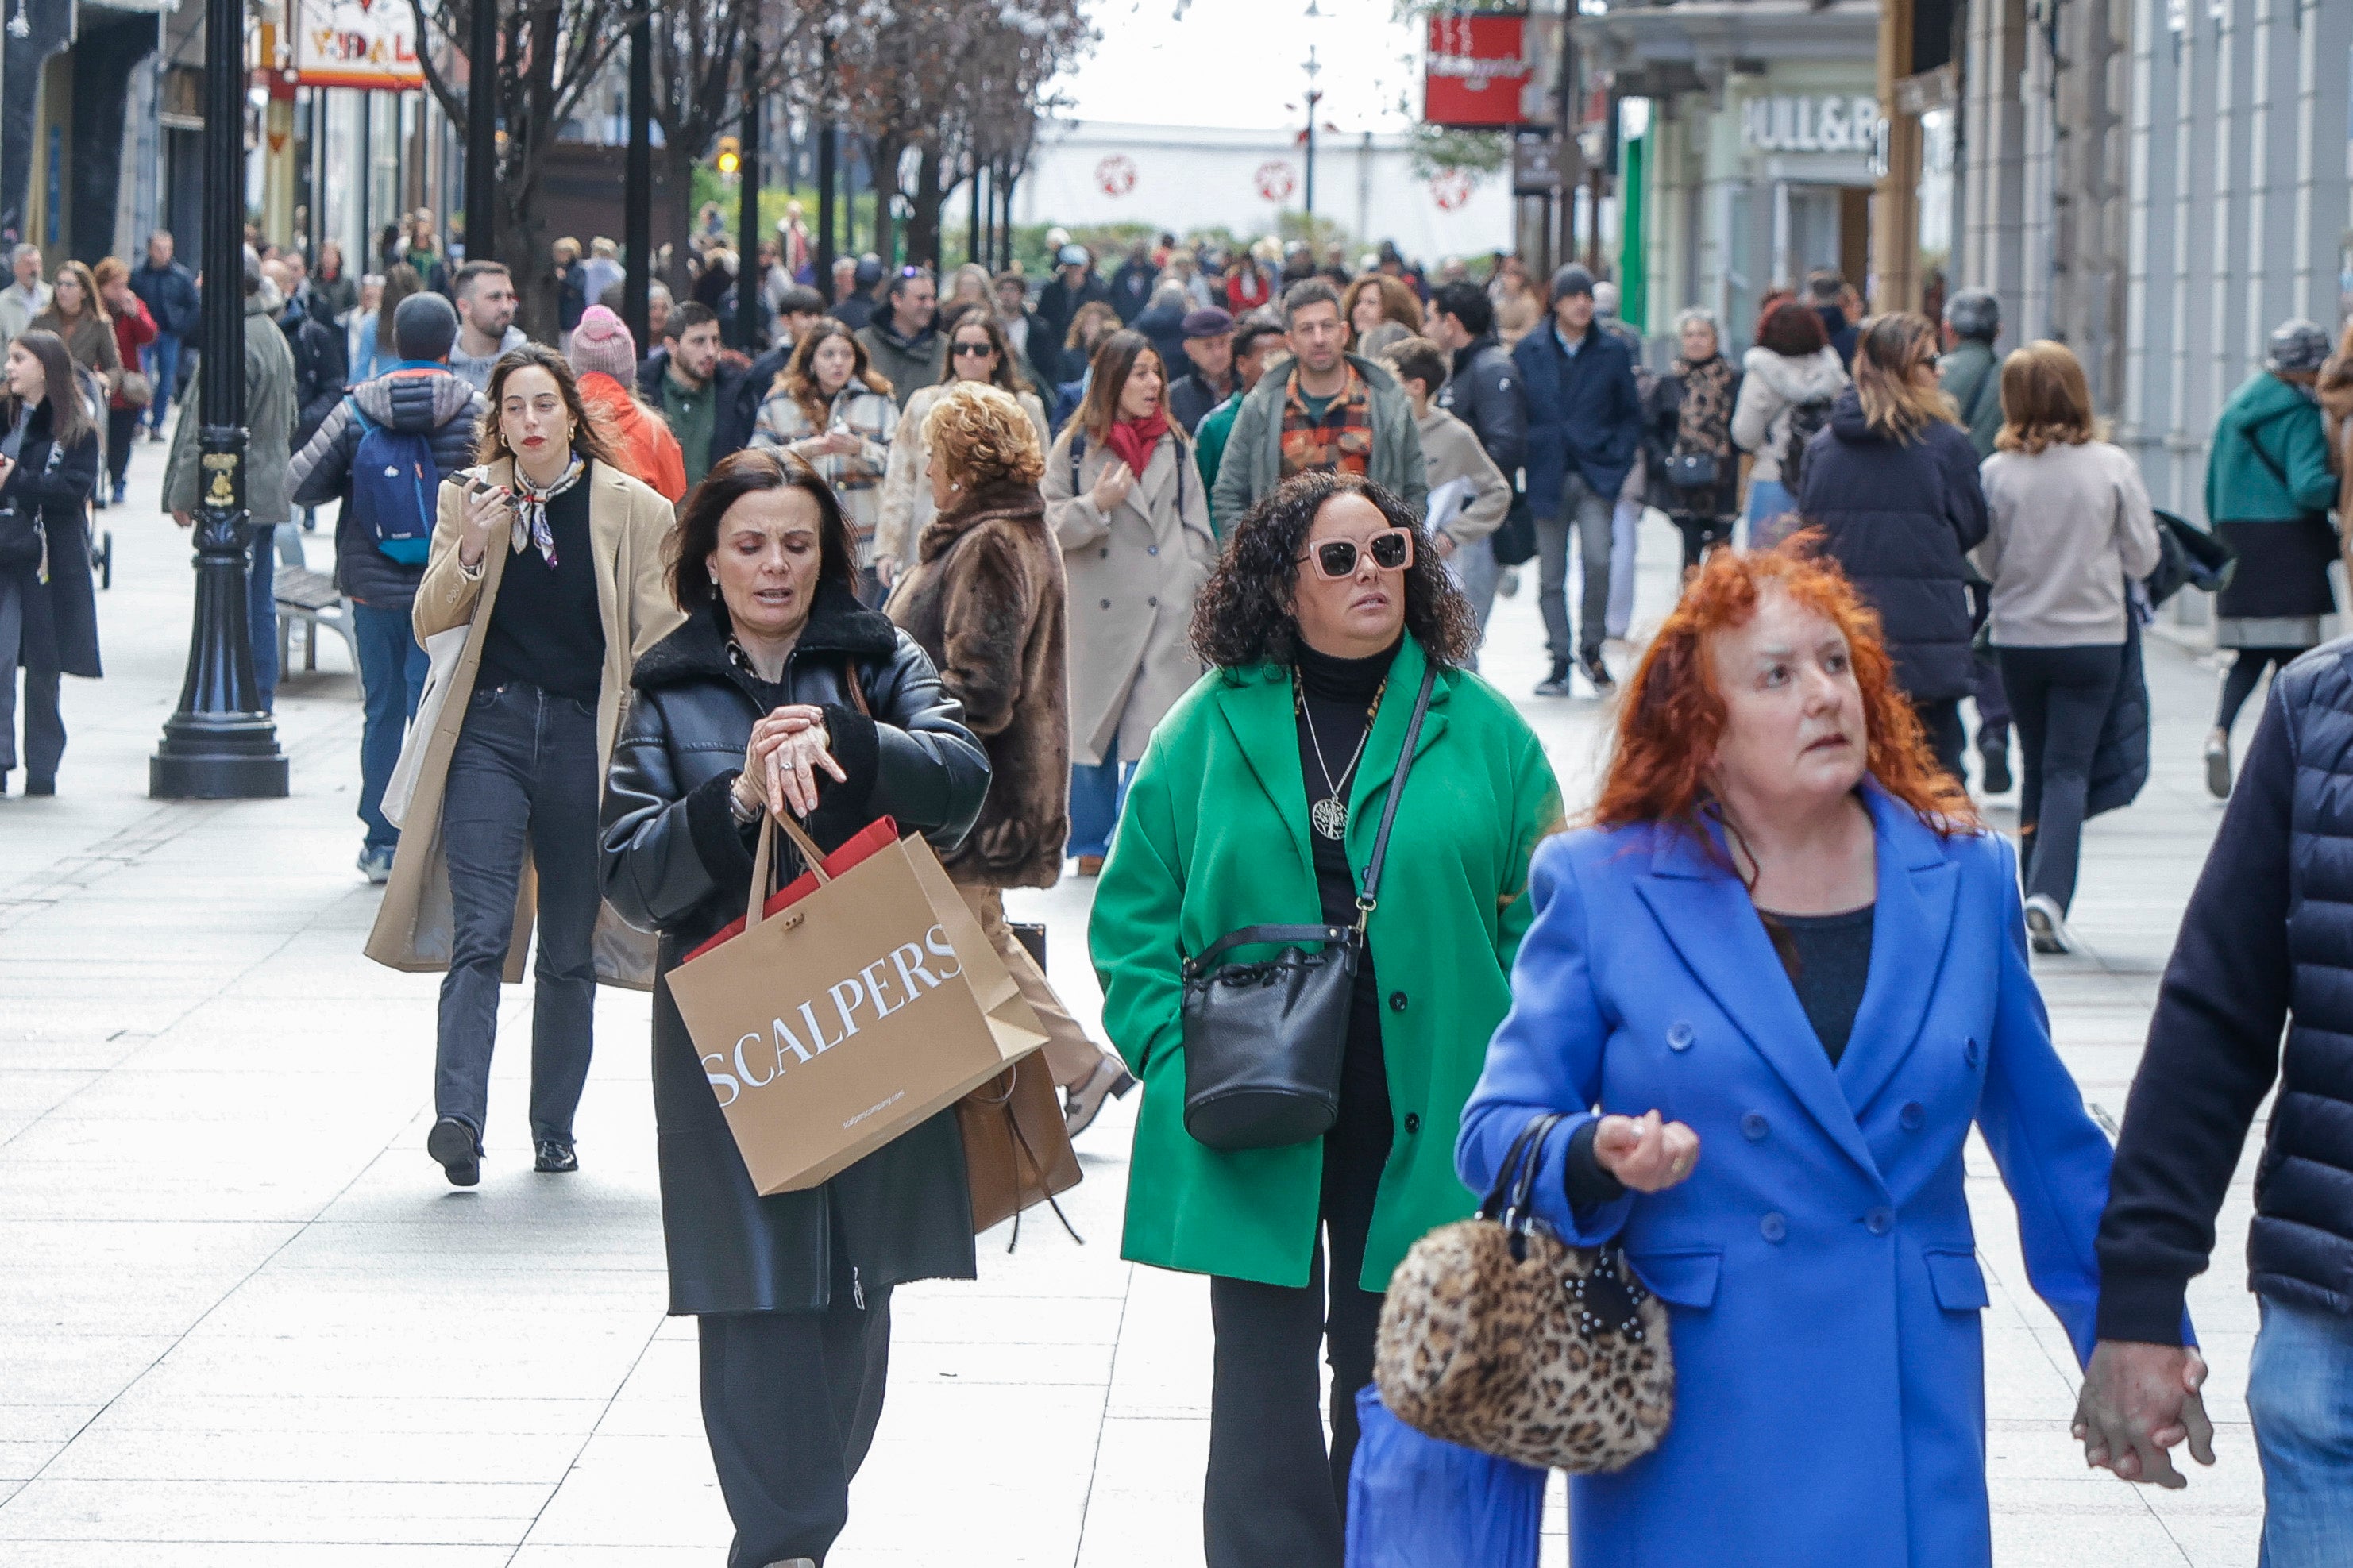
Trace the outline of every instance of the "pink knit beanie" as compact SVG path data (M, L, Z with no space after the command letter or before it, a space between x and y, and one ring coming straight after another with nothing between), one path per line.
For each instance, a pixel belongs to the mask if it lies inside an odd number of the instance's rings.
M575 371L583 374L602 372L627 386L634 384L638 361L635 342L627 326L616 313L602 305L591 307L584 313L572 336L569 357Z

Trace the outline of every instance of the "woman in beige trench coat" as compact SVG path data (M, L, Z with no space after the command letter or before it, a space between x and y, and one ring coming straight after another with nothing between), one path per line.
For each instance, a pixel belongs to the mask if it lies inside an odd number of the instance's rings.
M662 560L673 510L659 494L623 471L586 415L567 363L549 350L528 344L502 358L491 377L478 466L442 484L427 567L414 598L413 625L420 643L450 628L468 628L446 692L433 715L391 875L366 951L375 961L409 972L444 971L431 1152L454 1185L476 1183L499 981L520 983L542 884L571 901L579 872L596 897L596 816L636 658L680 625ZM575 1170L571 1122L590 1054L594 981L651 988L654 942L596 904L592 976L573 973L543 927L533 1046L533 1131L539 1170ZM469 935L459 910L512 896L515 914L503 949ZM596 633L563 612L584 597L593 576ZM448 835L461 827L459 896L453 899ZM467 785L453 796L448 786L460 750ZM572 818L586 805L586 841L575 846ZM592 671L578 668L582 654L601 641ZM517 577L502 614L501 588ZM563 867L537 863L560 851Z
M1062 548L1069 590L1071 782L1070 847L1082 876L1098 871L1117 821L1121 798L1155 725L1203 673L1187 637L1195 599L1215 563L1219 547L1188 438L1165 415L1166 374L1157 353L1141 334L1123 330L1103 340L1092 358L1087 397L1051 450L1041 486L1048 521Z

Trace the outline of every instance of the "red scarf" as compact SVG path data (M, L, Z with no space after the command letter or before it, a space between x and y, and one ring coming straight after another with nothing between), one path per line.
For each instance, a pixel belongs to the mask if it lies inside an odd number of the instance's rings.
M1164 405L1156 405L1153 413L1145 418L1115 421L1108 433L1107 444L1111 450L1127 465L1132 474L1140 479L1148 466L1153 453L1169 427Z

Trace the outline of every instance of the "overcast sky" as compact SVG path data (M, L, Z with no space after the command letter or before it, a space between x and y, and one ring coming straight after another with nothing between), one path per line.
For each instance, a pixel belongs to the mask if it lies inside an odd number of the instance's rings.
M1075 119L1261 129L1301 124L1306 79L1303 67L1313 44L1320 65L1321 121L1345 132L1401 130L1409 122L1398 108L1401 94L1419 108L1419 42L1415 27L1391 23L1391 0L1314 0L1323 16L1308 18L1309 0L1189 0L1177 20L1178 0L1093 0L1089 12L1103 41L1061 84Z

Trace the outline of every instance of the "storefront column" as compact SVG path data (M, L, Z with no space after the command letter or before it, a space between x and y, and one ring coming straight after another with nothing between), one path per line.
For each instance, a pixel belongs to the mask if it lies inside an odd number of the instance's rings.
M1921 172L1922 136L1917 117L1905 113L1897 100L1896 79L1909 72L1913 57L1913 0L1882 0L1878 53L1878 100L1886 120L1886 164L1873 193L1871 233L1871 273L1865 287L1867 309L1874 312L1917 309L1920 299L1917 191Z

